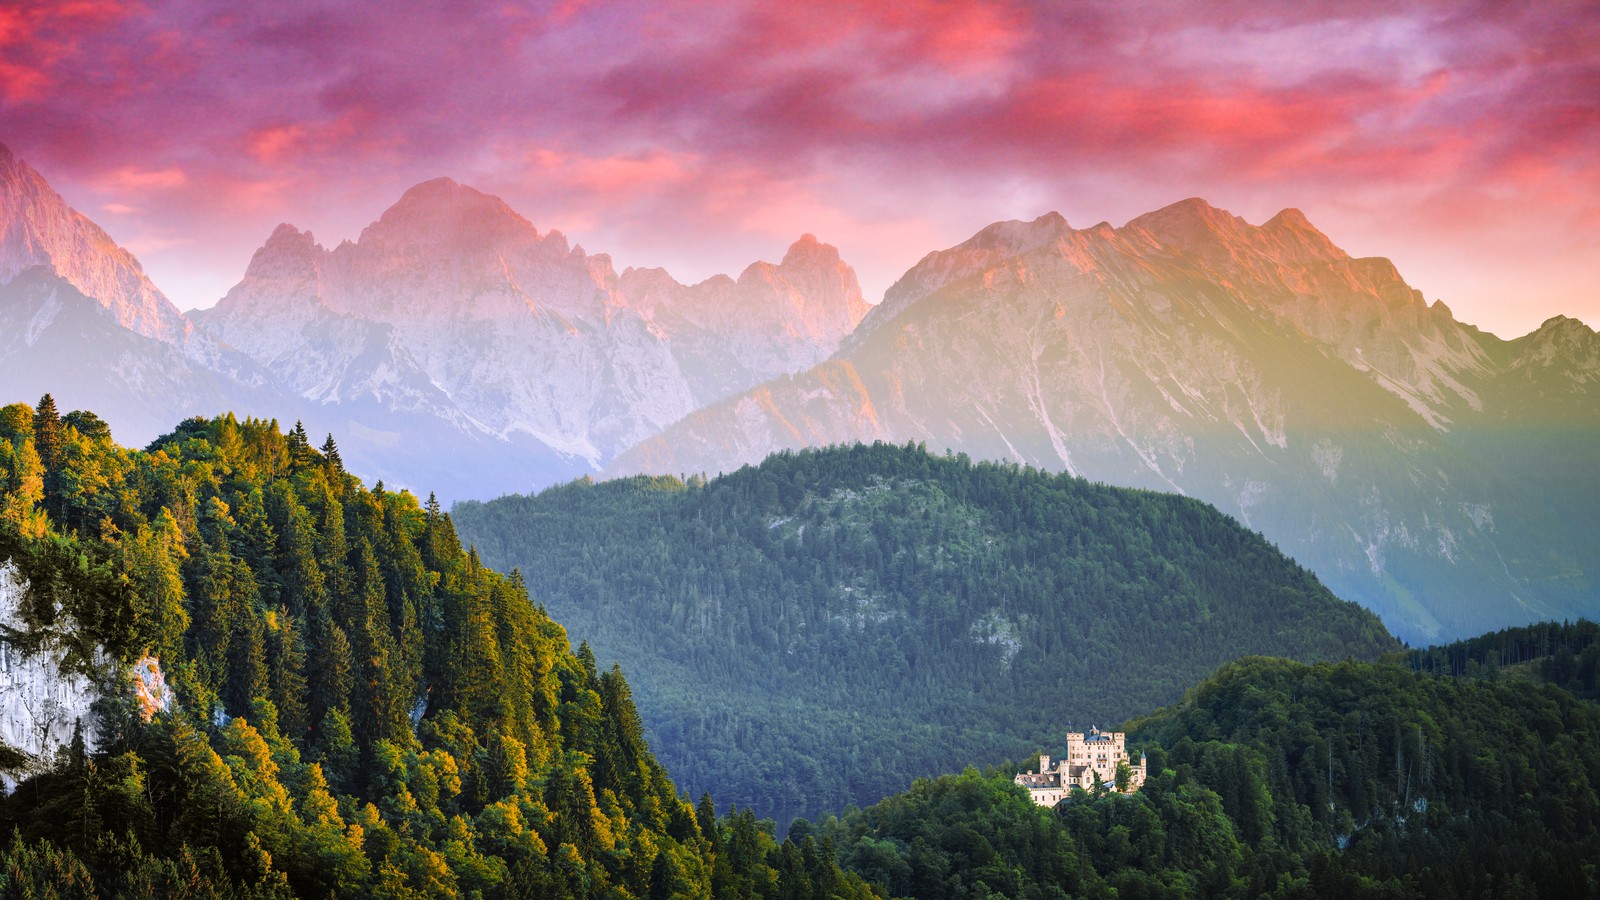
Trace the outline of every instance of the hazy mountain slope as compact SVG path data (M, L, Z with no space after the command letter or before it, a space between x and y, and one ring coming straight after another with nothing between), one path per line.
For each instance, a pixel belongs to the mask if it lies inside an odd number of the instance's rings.
M36 172L0 145L0 384L6 400L36 401L44 392L54 393L63 409L101 409L121 440L143 445L181 419L235 408L242 415L294 414L293 397L277 389L274 378L248 357L195 330L150 281L135 258L86 217L71 208Z
M874 800L917 776L1026 753L1070 721L1107 724L1176 699L1195 678L1239 654L1262 652L1306 658L1373 657L1396 645L1372 614L1335 598L1311 575L1212 507L1177 496L1092 485L1080 480L879 444L782 455L703 485L668 479L573 483L531 496L457 505L457 533L493 565L518 567L534 595L599 655L633 672L642 716L669 768L695 791L704 786L766 815L811 815Z
M836 249L807 234L789 248L780 264L757 262L746 268L736 280L721 275L692 286L681 285L660 269L625 269L618 286L625 299L663 331L699 405L709 403L778 375L802 371L829 357L869 310L852 269L841 260Z
M1426 306L1387 261L1349 258L1290 209L1258 228L1192 199L1116 227L1073 229L1058 215L992 225L960 246L930 254L896 283L833 359L800 376L775 380L698 412L617 458L610 473L727 471L778 449L866 439L913 440L986 458L1010 459L1113 483L1180 491L1215 503L1318 572L1337 593L1369 605L1403 637L1417 641L1515 622L1593 612L1599 563L1564 511L1600 506L1592 473L1554 507L1544 486L1490 453L1481 433L1514 432L1515 452L1542 447L1590 474L1594 466L1560 448L1573 445L1500 417L1524 406L1515 379L1542 352L1505 343L1456 322L1442 305ZM1568 373L1561 402L1593 413L1599 401ZM1562 368L1570 350L1548 350ZM1564 575L1558 584L1546 575L1552 562Z
M122 327L108 310L47 269L38 267L22 272L0 287L0 385L5 391L4 401L36 402L45 392L53 394L61 410L103 409L119 439L142 445L167 430L172 422L193 415L233 407L252 412L270 405L279 395L265 384L250 385L196 364L177 346L141 335ZM233 360L252 369L248 360Z

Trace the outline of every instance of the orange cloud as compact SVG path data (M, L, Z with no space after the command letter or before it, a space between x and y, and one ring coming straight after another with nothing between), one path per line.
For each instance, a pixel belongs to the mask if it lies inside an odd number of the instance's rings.
M108 174L105 180L108 185L116 189L131 191L165 190L182 187L188 183L188 176L183 170L176 168L154 170L131 167L124 167Z
M283 160L299 149L303 142L306 132L304 126L297 124L268 126L258 129L248 134L245 139L247 151L253 158L264 163L275 163Z

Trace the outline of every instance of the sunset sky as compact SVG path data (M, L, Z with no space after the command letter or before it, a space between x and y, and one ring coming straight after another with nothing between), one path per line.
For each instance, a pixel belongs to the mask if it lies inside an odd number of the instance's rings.
M325 246L355 237L411 184L443 174L501 196L542 230L554 228L623 266L663 266L686 282L779 256L802 231L839 246L872 301L924 253L956 243L991 221L1059 211L1078 227L1128 218L1192 195L1258 223L1292 205L1352 254L1389 256L1429 300L1444 299L1462 320L1510 338L1561 312L1600 326L1600 2L1450 3L1207 3L735 2L282 2L247 4L157 0L8 0L0 6L0 139L141 260L180 307L210 306L230 287L277 222L310 228Z

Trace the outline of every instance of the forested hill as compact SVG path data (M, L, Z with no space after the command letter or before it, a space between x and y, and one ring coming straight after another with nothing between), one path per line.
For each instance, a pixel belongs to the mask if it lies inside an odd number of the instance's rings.
M1304 659L1371 659L1399 647L1373 615L1332 595L1308 572L1213 507L1183 497L1108 487L1062 475L881 444L779 454L713 481L637 478L595 484L588 481L453 509L458 532L493 566L518 567L531 592L604 662L617 659L635 680L640 710L653 747L680 782L782 820L875 801L921 775L960 769L971 761L1018 758L1059 741L1068 723L1108 725L1174 701L1216 666L1244 654L1271 654Z
M1150 778L1140 792L1127 796L1076 794L1052 810L1033 806L1008 769L919 781L909 792L816 828L798 826L792 833L830 837L847 866L900 896L938 898L1012 896L1433 898L1590 897L1600 895L1600 707L1551 686L1422 675L1393 664L1338 663L1309 666L1276 659L1247 659L1225 666L1176 705L1133 725L1129 747L1149 753Z
M1396 659L1416 671L1488 680L1517 679L1550 683L1585 699L1600 700L1600 624L1581 619L1576 622L1548 622L1506 629L1443 645L1405 651Z
M37 405L0 408L0 587L15 609L0 631L5 654L0 688L8 729L28 688L51 694L34 715L69 706L85 677L96 685L97 713L54 758L34 759L0 745L0 766L22 781L0 804L0 895L8 897L558 897L795 896L801 890L858 897L868 891L813 842L777 844L747 810L717 822L709 797L692 806L649 752L623 676L570 649L564 630L529 600L521 580L492 572L460 545L448 514L347 475L332 438L317 451L300 428L282 434L275 423L226 417L185 422L141 452L118 447L92 413L59 415L48 395ZM142 675L159 667L175 700L152 690L136 704L128 670L136 658ZM40 652L70 673L40 670Z

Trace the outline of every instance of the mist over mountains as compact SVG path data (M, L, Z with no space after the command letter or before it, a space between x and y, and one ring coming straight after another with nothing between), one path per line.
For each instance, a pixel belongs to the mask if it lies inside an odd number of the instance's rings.
M222 412L304 421L314 436L331 431L370 477L455 499L524 492L589 473L716 473L758 461L773 450L864 440L910 441L1118 484L1181 492L1217 505L1312 569L1338 594L1374 609L1398 635L1416 643L1529 620L1596 614L1599 561L1587 538L1600 523L1599 336L1578 321L1557 317L1525 337L1505 341L1457 321L1442 303L1427 304L1387 260L1351 258L1292 208L1257 226L1192 199L1129 221L1075 230L1059 214L989 226L961 245L928 254L871 307L837 250L806 234L778 261L685 286L660 269L627 269L535 226L495 198L444 178L416 185L359 236L329 249L290 224L269 236L236 286L214 308L181 315L143 273L137 261L7 151L0 153L0 378L16 400L52 391L63 407L97 409L124 442L145 443L184 417Z

